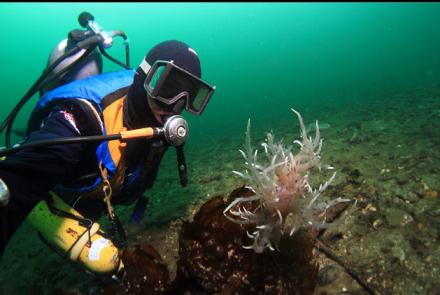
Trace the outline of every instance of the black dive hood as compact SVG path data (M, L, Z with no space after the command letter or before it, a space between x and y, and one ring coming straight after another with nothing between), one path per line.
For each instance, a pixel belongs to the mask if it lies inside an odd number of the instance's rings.
M156 120L154 115L148 103L147 94L143 87L143 83L145 79L145 75L142 70L138 68L135 73L133 83L130 87L127 96L127 98L124 102L123 115L124 124L129 130L133 129L142 128L147 126L154 127L162 127L162 124Z

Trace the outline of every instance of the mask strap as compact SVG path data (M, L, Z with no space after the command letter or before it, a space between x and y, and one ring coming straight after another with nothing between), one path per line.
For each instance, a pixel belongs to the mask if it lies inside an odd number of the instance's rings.
M144 58L139 66L145 74L146 76L151 68L151 66Z

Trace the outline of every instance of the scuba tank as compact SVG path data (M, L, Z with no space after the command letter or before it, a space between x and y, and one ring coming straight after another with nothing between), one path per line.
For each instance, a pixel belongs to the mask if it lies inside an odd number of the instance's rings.
M44 85L40 89L40 98L46 93L60 86L68 83L74 81L97 75L102 73L103 63L101 55L96 48L86 56L82 57L86 53L86 49L82 49L74 55L67 57L53 69L52 74L55 75L67 67L73 64L72 69L69 71L61 74L55 79ZM53 48L48 59L47 67L50 67L54 62L77 44L82 36L78 32L75 37L70 37L62 40Z
M115 63L126 69L131 69L129 66L129 47L125 33L120 30L105 31L95 22L93 17L89 12L84 12L79 15L78 20L81 25L88 30L72 30L68 35L67 44L63 40L53 50L49 59L48 65L40 76L16 105L6 118L0 125L0 133L6 130L5 137L6 149L11 147L10 137L14 121L22 107L38 92L43 93L61 85L75 80L98 74L103 69L99 65L99 54L97 54L96 48L104 56ZM113 44L113 37L121 36L124 40L126 55L126 64L123 63L109 55L105 50ZM95 73L93 68L88 72L83 72L83 68L78 66L85 62L86 65L96 63Z
M96 274L112 274L122 269L123 265L118 255L118 248L114 245L110 239L106 238L100 228L99 224L85 218L56 195L52 194L52 200L39 202L26 219L40 232L40 237L49 247L62 256L67 257L72 261L77 262L88 270Z

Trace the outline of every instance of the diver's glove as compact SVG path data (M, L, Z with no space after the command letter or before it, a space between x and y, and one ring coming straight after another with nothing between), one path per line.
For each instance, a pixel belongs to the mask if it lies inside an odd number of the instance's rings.
M0 207L5 207L8 205L10 197L10 193L8 188L5 182L0 178Z

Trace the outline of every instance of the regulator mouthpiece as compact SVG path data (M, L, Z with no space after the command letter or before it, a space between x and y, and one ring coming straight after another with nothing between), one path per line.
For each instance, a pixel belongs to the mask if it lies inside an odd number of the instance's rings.
M186 120L182 116L178 115L174 115L167 119L164 125L163 130L165 138L167 142L174 146L180 146L185 142L188 135L188 125Z

